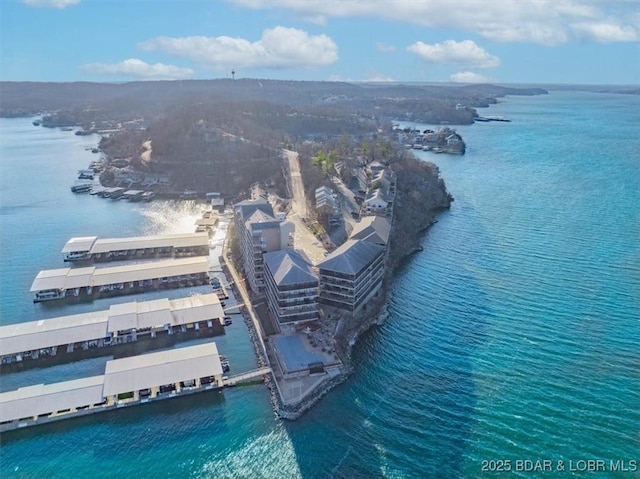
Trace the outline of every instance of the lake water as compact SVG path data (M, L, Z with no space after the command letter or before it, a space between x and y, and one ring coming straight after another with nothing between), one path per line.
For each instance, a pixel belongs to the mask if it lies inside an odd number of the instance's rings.
M605 459L608 470L602 477L638 477L632 473L610 472L608 460L640 460L640 137L638 131L639 96L563 92L542 96L509 98L485 111L511 119L512 123L487 123L456 127L467 143L467 155L456 157L420 152L419 157L437 163L455 201L423 238L424 250L411 258L397 276L391 291L388 322L366 335L354 350L355 374L301 419L291 423L275 420L265 386L250 386L72 420L2 435L0 476L14 477L372 478L479 477L484 461L507 460L514 470L518 460L551 460L555 469L543 477L581 477L584 473L568 470L570 460ZM1 224L2 246L1 322L6 324L72 313L32 303L29 287L38 270L62 267L61 248L71 236L113 237L192 230L199 207L190 203L156 202L146 205L115 202L68 191L77 171L96 157L88 150L98 139L31 126L31 119L1 119ZM237 320L218 346L241 371L256 364L244 325ZM3 385L57 381L101 368L101 362L57 370L35 370L28 376L2 378ZM503 477L539 477L533 472L513 471ZM558 461L565 461L566 471L555 471ZM104 309L106 302L81 306Z

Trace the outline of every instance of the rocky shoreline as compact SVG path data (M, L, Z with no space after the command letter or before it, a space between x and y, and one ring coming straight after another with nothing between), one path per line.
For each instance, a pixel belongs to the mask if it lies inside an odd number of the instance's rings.
M387 258L385 278L381 289L355 317L344 317L339 320L335 335L336 349L344 365L344 372L321 383L301 402L291 406L281 405L279 394L271 379L267 383L271 393L271 398L275 413L280 418L288 420L296 420L320 401L323 396L350 377L354 370L351 358L353 349L362 336L373 327L383 325L389 315L386 308L391 282L401 265L413 254L423 250L421 242L426 231L437 222L435 214L449 208L454 198L448 193L435 164L424 162L409 156L399 162L401 168L397 168L398 178L398 206L394 214L390 243L390 253Z

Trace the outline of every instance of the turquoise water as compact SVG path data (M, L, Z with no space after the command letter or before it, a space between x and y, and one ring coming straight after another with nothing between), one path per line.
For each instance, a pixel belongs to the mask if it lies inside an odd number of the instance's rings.
M513 119L511 123L486 123L457 128L467 141L467 155L460 157L419 153L425 160L436 161L456 201L424 238L425 250L409 260L393 284L387 323L365 336L354 352L356 367L353 377L330 393L303 418L291 424L275 420L265 387L253 386L79 419L3 435L0 453L1 477L222 477L305 478L540 477L539 473L515 471L505 474L482 472L482 461L537 460L574 461L593 459L640 460L640 141L638 133L640 98L632 96L565 92L536 97L510 97L487 111ZM68 237L85 235L116 236L192 228L195 206L164 203L133 205L69 193L75 170L85 167L94 156L83 149L97 140L35 127L26 119L1 120L2 324L61 314L31 303L29 285L40 269L61 266L60 250ZM248 370L254 360L242 325L235 321L225 345ZM543 477L581 477L595 474L567 471L546 473ZM55 381L65 372L36 370L33 375ZM597 477L638 477L638 473L606 471Z

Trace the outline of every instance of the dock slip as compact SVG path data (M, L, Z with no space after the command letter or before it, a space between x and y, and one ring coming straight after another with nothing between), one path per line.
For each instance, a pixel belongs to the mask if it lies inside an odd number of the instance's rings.
M158 400L167 399L223 387L223 368L216 344L210 342L203 344L108 361L103 375L50 384L33 385L0 394L0 432L31 426L63 419L96 413Z
M62 250L64 261L112 261L133 260L150 258L165 257L204 256L209 255L209 238L205 231L204 232L190 233L123 238L100 239L94 236L72 238L67 242Z
M190 258L174 259L103 268L90 267L76 268L65 268L41 271L34 280L30 289L35 295L34 302L49 301L75 298L80 301L90 301L97 298L140 293L162 289L198 286L209 284L208 272L209 268L207 257L200 256Z
M108 310L104 310L16 324L0 326L0 355L3 368L13 365L23 367L49 362L61 363L94 356L115 353L119 346L149 340L163 345L167 342L177 342L177 338L172 337L172 341L160 340L174 335L179 336L190 331L203 331L211 335L224 334L224 321L225 313L215 292L170 300L166 298L142 302L133 302L111 305Z

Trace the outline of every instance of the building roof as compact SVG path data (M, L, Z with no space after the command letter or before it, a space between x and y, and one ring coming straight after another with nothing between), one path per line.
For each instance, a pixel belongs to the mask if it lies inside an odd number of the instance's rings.
M271 215L264 212L260 210L256 210L245 220L245 224L247 228L256 229L262 229L275 226L280 223Z
M164 385L197 378L218 375L223 373L216 345L213 341L194 346L174 349L109 361L106 363L103 394L107 396Z
M0 393L0 422L30 417L87 405L100 404L103 400L103 383L104 375L85 378L50 384L41 384L29 386L8 392Z
M85 268L66 268L41 271L34 280L31 287L31 292L53 289L69 289L90 286L96 287L104 285L146 280L190 274L205 273L210 269L206 257L192 257L186 258L157 261L102 268L89 267Z
M275 215L274 214L272 206L263 198L258 198L253 200L245 200L234 205L234 210L237 214L239 213L243 222L254 212L258 210L262 211L271 216Z
M224 312L216 293L210 293L169 300L161 299L143 302L133 302L111 305L109 309L22 323L0 326L0 354L9 355L73 343L95 340L106 337L111 332L120 331L134 328L138 330L151 327L161 327L167 324L175 326L224 317Z
M169 247L189 247L208 246L208 242L209 238L207 233L184 233L180 234L160 235L141 237L98 239L95 237L73 238L67 242L61 253L88 251L92 254L103 253L114 251Z
M351 275L356 275L377 256L383 253L385 249L383 246L369 242L357 240L348 240L334 251L324 260L316 266L322 270L326 270Z
M384 193L380 187L372 192L364 202L366 204L370 204L375 203L379 204L384 203L385 206L387 203Z
M108 310L65 316L43 320L33 321L8 325L0 327L0 351L2 355L10 355L33 350L42 349L72 343L80 342L102 338L107 336Z
M290 249L267 253L263 255L265 264L274 279L275 283L279 286L307 283L318 283L318 278L312 268L312 264L304 254L298 251Z
M378 216L369 216L361 219L361 221L355 225L349 239L356 239L363 240L378 244L386 245L390 236L391 224L386 218Z

